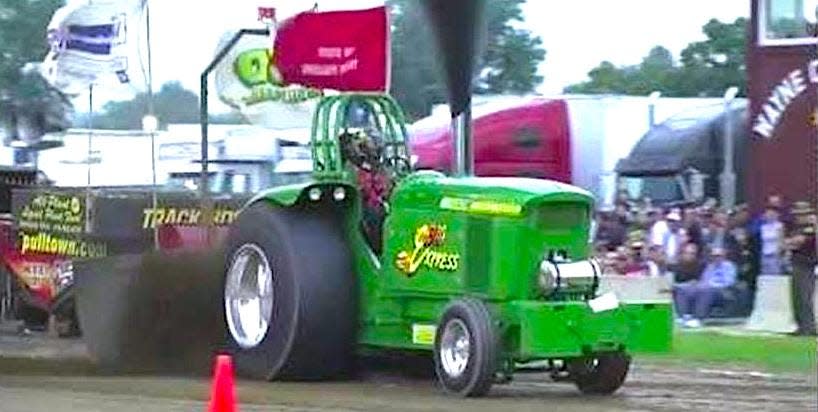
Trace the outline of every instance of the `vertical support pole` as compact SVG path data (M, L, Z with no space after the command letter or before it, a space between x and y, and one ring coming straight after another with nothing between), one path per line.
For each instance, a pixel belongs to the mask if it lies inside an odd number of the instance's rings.
M734 208L736 200L736 177L734 167L734 156L735 150L734 127L732 113L732 103L738 92L738 87L729 87L724 94L724 131L723 170L721 176L721 186L720 190L721 194L721 206L727 208Z
M158 122L155 116L153 88L152 63L151 23L149 1L145 0L146 27L147 57L148 74L147 79L148 86L147 115L151 117L151 124L149 126L151 149L151 165L152 177L151 206L152 210L156 210L158 206L157 181L156 164L156 150L155 146L156 134L156 129ZM154 226L153 233L154 250L159 250L160 246L159 241L159 228Z
M452 134L455 140L455 164L456 175L461 177L474 175L474 160L472 132L471 105L469 105L460 113L452 118Z
M207 242L210 242L210 231L209 227L212 222L212 211L210 195L208 187L209 173L208 169L209 157L208 149L209 145L208 126L209 126L208 93L209 84L208 79L209 75L226 56L230 51L244 35L270 36L270 28L266 29L242 29L237 32L225 46L221 49L200 76L200 115L201 137L201 170L199 182L200 206L202 210L202 217L205 221L208 228L206 231L207 235Z
M650 94L648 98L649 102L648 111L648 131L656 125L655 111L656 105L658 101L662 94L660 91L655 91Z
M209 187L209 172L208 168L209 160L209 155L208 151L209 143L208 128L209 124L208 111L208 76L209 70L201 75L200 86L200 114L201 136L200 148L201 154L201 168L199 182L199 192L202 212L202 216L208 227L210 220L210 203L208 185ZM210 229L207 229L208 237L208 242Z
M85 228L87 234L91 231L91 216L90 212L91 206L91 168L93 151L92 148L92 143L94 122L93 89L93 83L89 87L89 98L88 102L89 106L89 110L87 124L88 131L87 142L86 172L87 176L86 182L85 211Z

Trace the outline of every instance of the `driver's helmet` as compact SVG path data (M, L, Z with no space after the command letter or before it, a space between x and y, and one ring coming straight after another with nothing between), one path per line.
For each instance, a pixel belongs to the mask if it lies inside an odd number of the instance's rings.
M359 128L347 128L339 135L340 144L343 157L358 167L365 170L371 170L379 168L381 166L384 153L384 148L380 138L374 134L366 130Z

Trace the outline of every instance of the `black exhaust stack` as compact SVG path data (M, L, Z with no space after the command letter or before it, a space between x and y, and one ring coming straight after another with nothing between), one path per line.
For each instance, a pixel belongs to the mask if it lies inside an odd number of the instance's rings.
M474 174L474 160L472 135L471 112L472 83L477 56L486 30L484 17L486 4L485 0L424 0L423 3L437 39L440 59L443 63L448 90L448 98L452 116L452 134L455 139L455 147L456 175L461 176L470 176Z

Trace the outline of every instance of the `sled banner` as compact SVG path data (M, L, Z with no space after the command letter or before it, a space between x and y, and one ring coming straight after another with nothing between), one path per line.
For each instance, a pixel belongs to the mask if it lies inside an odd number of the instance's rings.
M317 89L328 89L340 91L386 92L389 85L389 36L387 7L383 6L369 9L319 12L311 11L301 13L281 22L277 28L273 53L275 64L285 84L296 84Z

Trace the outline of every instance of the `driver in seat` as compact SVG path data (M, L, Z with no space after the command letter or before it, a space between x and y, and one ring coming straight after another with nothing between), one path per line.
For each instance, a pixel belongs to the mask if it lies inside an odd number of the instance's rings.
M363 227L368 241L374 252L380 256L382 247L382 228L385 217L388 212L388 198L393 187L393 183L390 174L384 163L384 147L376 133L368 133L361 129L346 129L339 137L343 157L357 168L358 182L363 199Z

